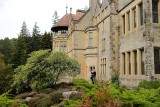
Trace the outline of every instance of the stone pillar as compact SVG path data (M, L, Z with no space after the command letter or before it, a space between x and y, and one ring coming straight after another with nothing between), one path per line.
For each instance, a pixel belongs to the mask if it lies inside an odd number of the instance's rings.
M154 51L153 42L151 41L146 41L146 44L144 49L145 55L145 72L146 76L152 76L154 73Z
M143 34L145 41L144 51L145 61L145 74L146 76L150 76L151 77L154 72L154 51L153 40L153 36L151 34L152 16L151 11L152 11L151 4L152 6L151 0L143 0L144 12L144 18L145 30Z

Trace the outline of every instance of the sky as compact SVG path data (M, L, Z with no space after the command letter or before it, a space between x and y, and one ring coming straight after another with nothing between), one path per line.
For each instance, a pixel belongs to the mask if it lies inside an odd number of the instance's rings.
M25 21L29 30L29 32L32 32L33 27L36 21L40 29L41 33L44 33L45 31L49 32L51 28L52 24L52 17L54 13L55 9L58 13L59 18L61 18L66 12L66 4L68 8L68 12L69 14L70 10L69 8L72 7L72 13L75 14L77 9L81 9L84 8L89 5L89 0L0 0L0 39L4 39L6 37L13 38L17 38L20 32L23 21Z

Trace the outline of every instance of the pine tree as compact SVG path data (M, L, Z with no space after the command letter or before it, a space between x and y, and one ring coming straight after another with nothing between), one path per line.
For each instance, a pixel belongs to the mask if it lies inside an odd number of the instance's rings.
M26 21L24 21L21 28L20 35L21 36L29 36L29 29L28 31L27 26L25 22Z
M57 11L54 11L54 15L52 17L52 23L55 24L59 21L59 17Z
M50 33L45 32L42 36L42 40L41 45L42 47L40 48L45 49L52 49L52 34Z
M5 38L3 41L3 53L5 56L5 63L8 64L10 63L11 56L12 50L12 44L10 39L9 38Z
M12 58L12 62L15 66L16 67L20 65L21 65L25 64L27 59L28 55L31 51L30 44L31 46L31 39L29 31L25 22L23 22L20 33L17 40L16 41L14 46Z
M41 36L39 26L38 28L36 21L35 24L33 28L32 35L32 46L31 44L32 48L32 51L36 51L40 49L41 49Z

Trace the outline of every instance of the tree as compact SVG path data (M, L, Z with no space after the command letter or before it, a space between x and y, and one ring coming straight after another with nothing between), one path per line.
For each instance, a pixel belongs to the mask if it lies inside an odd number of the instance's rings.
M41 45L41 49L52 49L52 34L50 33L45 32L42 36L42 37L41 41L42 39Z
M5 71L6 67L4 60L5 59L3 54L1 52L0 55L0 72L1 72Z
M59 17L57 11L54 11L54 15L52 17L52 23L55 24L59 21Z
M73 76L77 75L80 71L80 66L77 61L68 57L65 53L57 52L50 52L50 50L39 50L41 51L36 51L31 53L29 59L28 57L26 65L20 66L14 71L16 72L13 86L16 87L17 92L25 91L24 90L26 87L27 89L31 88L34 90L36 90L44 88L51 86L57 82L59 78L59 76L65 73L67 73Z
M29 33L29 29L28 31L27 26L25 22L23 22L20 33L17 40L16 41L14 45L12 58L12 62L15 66L16 67L20 65L22 65L26 63L26 58L27 60L28 55L31 51L31 38Z
M4 53L3 53L5 56L5 61L8 65L10 62L12 50L12 45L11 40L8 39L10 38L5 38L3 41L3 45Z
M30 36L29 31L25 22L26 21L23 21L20 33L19 35L22 36L29 36L29 34Z
M10 65L6 65L4 60L5 58L5 56L4 55L0 53L0 94L1 94L9 90L10 88L10 86L13 81L12 82L13 73L12 66Z
M38 28L36 21L35 24L33 28L32 35L32 42L31 47L32 45L32 51L36 51L40 49L41 49L41 37L39 27Z
M13 48L14 39L9 39L7 36L7 38L0 40L0 51L5 57L5 62L6 64L10 64L11 63L11 59Z

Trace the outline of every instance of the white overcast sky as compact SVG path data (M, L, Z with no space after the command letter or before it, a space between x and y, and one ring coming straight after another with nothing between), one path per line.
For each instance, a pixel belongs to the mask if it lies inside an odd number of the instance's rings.
M6 37L13 38L17 38L21 28L23 21L25 21L30 32L32 32L32 29L36 21L38 23L36 24L40 27L41 33L44 33L44 31L50 31L50 29L52 25L52 17L54 13L55 10L57 10L59 18L60 18L66 13L66 9L65 8L67 3L68 8L68 12L70 12L69 8L71 7L73 8L72 13L76 13L76 9L81 9L88 5L89 4L89 0L0 0L0 39L4 39Z

